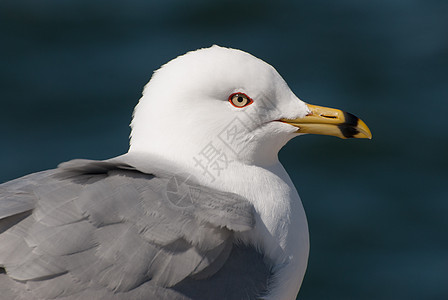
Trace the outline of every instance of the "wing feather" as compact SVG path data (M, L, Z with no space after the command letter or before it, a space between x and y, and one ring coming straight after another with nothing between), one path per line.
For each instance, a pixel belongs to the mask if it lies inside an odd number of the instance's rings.
M6 274L0 274L0 287L6 275L13 279L26 282L23 293L17 292L17 298L26 295L25 290L33 290L42 298L67 299L84 299L94 294L96 298L125 299L131 295L139 295L144 291L173 298L189 299L174 291L166 290L190 278L202 279L210 277L221 269L231 252L234 232L252 230L255 224L254 210L251 204L240 196L215 190L199 185L189 175L163 173L163 176L139 172L137 168L123 161L115 159L107 161L74 160L60 165L58 169L34 174L0 185L0 265L6 270Z

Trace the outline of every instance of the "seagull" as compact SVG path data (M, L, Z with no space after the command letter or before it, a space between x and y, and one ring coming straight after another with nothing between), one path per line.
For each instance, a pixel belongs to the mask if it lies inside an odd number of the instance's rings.
M278 152L290 139L305 134L320 134L348 138L372 138L371 132L365 123L353 115L340 110L312 105L301 101L272 66L246 52L215 46L186 53L172 60L156 71L146 86L133 114L129 151L123 155L102 161L77 159L60 164L57 168L28 175L0 185L0 291L2 299L269 299L296 299L306 270L309 251L309 236L306 215L296 188L278 159Z

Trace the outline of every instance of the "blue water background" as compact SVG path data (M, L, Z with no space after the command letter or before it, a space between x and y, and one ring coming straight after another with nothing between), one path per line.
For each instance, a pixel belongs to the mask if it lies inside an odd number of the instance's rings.
M360 116L372 129L374 140L341 140L333 137L305 136L292 141L280 152L280 158L298 188L308 215L311 238L311 251L308 270L298 299L448 299L448 44L448 1L386 0L371 1L353 0L331 1L314 0L294 1L165 1L1 0L0 9L0 183L32 172L55 167L58 163L74 158L104 159L127 152L131 113L153 71L169 60L187 51L216 44L246 50L275 66L298 96L309 103L341 108Z

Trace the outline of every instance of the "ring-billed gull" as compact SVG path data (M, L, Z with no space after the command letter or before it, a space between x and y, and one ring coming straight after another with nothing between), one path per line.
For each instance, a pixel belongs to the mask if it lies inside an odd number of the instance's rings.
M243 51L215 46L187 53L171 61L154 73L134 111L129 151L124 155L104 161L74 160L62 164L56 169L32 174L0 185L0 293L7 299L296 299L307 265L309 246L307 219L298 194L291 180L277 158L278 152L290 138L306 133L332 135L344 138L372 138L368 127L355 116L341 111L307 104L296 97L273 67Z

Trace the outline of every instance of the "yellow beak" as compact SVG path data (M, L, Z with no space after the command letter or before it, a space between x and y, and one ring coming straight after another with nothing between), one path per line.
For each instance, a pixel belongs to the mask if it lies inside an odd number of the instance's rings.
M330 108L307 104L311 113L302 118L292 119L281 119L280 121L294 126L298 128L297 133L319 134L336 136L344 139L347 138L366 138L371 139L372 135L366 124L359 118L349 113L336 109Z

